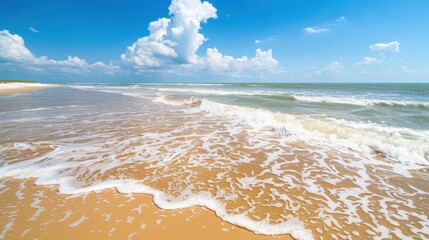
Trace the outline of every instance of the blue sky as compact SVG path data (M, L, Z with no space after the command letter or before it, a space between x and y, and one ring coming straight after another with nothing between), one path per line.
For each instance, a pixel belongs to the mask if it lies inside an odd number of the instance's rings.
M429 34L427 30L429 22L429 1L421 0L347 0L308 1L302 0L269 0L265 1L247 0L212 0L207 2L195 0L151 1L142 0L122 1L15 1L0 0L0 79L31 79L49 82L152 82L160 81L203 82L213 81L242 82L429 82ZM152 23L152 33L147 29Z

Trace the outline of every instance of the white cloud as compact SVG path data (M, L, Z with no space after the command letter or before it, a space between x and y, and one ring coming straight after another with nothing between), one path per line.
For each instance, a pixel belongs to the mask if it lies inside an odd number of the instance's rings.
M24 41L19 35L12 34L7 30L0 31L0 64L1 68L10 67L34 71L61 72L85 74L96 73L110 74L121 73L150 74L162 76L181 75L188 75L207 72L217 75L222 75L229 73L235 76L260 76L265 72L278 72L282 71L278 66L278 61L274 59L271 49L264 51L258 48L253 57L244 56L237 58L221 54L217 48L210 48L205 50L205 55L200 56L196 53L207 39L201 32L201 25L211 19L217 18L217 10L210 2L199 0L172 0L169 9L169 17L150 22L148 27L149 35L140 38L126 49L120 57L121 66L117 66L112 63L106 64L101 62L87 63L85 59L71 56L63 60L56 60L43 56L37 57L25 46ZM266 40L258 40L261 42Z
M34 56L26 46L22 37L16 34L12 34L7 30L2 30L0 33L0 61L5 61L17 68L24 68L36 71L55 71L83 74L89 73L94 71L98 71L111 74L119 68L111 64L109 65L99 62L92 64L88 64L84 59L68 56L68 58L64 60L54 60L44 56L38 57Z
M258 39L254 41L255 44L259 44L273 41L277 41L275 40L277 39L271 36L269 36L267 37L262 39Z
M340 62L336 61L332 61L326 66L322 68L315 71L313 75L318 76L327 75L331 75L337 73L338 73L344 68L342 64Z
M207 48L205 56L198 56L197 51L207 39L200 31L202 23L206 23L210 18L217 18L217 9L211 4L205 1L197 0L173 0L169 8L170 18L161 18L149 24L149 35L141 38L127 48L126 52L121 55L121 61L126 65L133 68L138 72L145 72L178 73L185 69L193 71L208 69L212 71L219 70L231 72L238 72L244 69L251 70L266 70L278 66L278 62L273 58L271 49L267 51L257 50L254 58L248 58L247 56L236 58L229 56L225 56L216 48ZM262 40L256 40L255 43L260 43Z
M34 58L33 54L25 47L23 38L16 34L12 34L7 30L3 30L1 31L0 32L0 59L18 61L26 61L30 60Z
M376 43L372 45L369 46L370 49L374 51L391 52L399 52L400 50L400 43L397 41L392 41L394 42L384 43Z
M355 63L356 66L365 65L375 64L379 64L384 62L384 60L382 59L371 57L364 57L361 62L359 62Z
M149 36L141 38L131 46L127 48L127 52L121 55L121 60L126 63L131 63L137 66L144 67L156 67L165 64L171 64L175 62L180 63L196 63L198 59L196 52L207 39L199 31L201 28L201 23L206 23L209 18L217 18L216 11L212 4L198 0L173 0L169 8L170 19L166 18L161 18L149 24Z
M342 16L338 18L337 17L336 22L342 22L346 21L346 17L344 16Z
M40 32L36 29L32 27L29 27L29 30L32 32L37 33Z
M256 49L255 56L251 60L253 64L251 64L255 67L262 68L270 68L277 67L278 65L278 61L273 58L272 54L272 50L270 49L266 51L262 51L261 49Z
M171 19L161 18L156 21L150 23L149 26L150 35L139 39L132 45L128 47L126 53L121 55L121 60L125 63L132 64L138 66L145 66L150 67L161 66L162 64L166 64L167 60L178 56L176 52L172 47L177 44L169 40L164 38L167 34L167 28L171 21Z
M346 17L345 16L341 16L334 21L336 22L327 22L321 25L317 26L307 27L301 30L307 34L317 34L331 31L331 28L334 28L339 26L344 22L346 21Z
M221 70L229 70L227 69L236 70L255 70L255 68L259 68L257 69L262 70L278 67L278 63L272 56L272 50L264 51L257 49L253 58L249 58L246 56L239 58L235 58L231 56L225 56L219 52L217 48L208 48L204 60L203 64L210 69Z
M330 30L329 28L310 27L308 27L303 29L304 32L310 34L315 34L319 33L331 31Z
M206 23L209 18L217 18L216 11L217 11L212 4L206 1L202 2L199 0L173 0L169 8L169 12L172 17L171 38L173 42L177 43L175 49L178 55L179 60L186 63L194 63L197 59L196 52L199 48L206 40L203 34L199 33L201 23Z

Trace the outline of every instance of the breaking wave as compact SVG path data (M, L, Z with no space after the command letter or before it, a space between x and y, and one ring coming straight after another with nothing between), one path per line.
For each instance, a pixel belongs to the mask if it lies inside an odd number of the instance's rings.
M255 108L223 104L204 99L191 98L187 100L171 97L161 96L154 102L161 102L165 104L176 105L187 105L196 107L210 114L225 116L239 123L248 125L258 129L265 128L272 129L282 134L286 134L291 135L288 137L302 138L307 141L330 144L338 144L342 146L360 150L371 151L385 156L394 161L401 162L405 164L416 164L429 165L429 131L418 131L406 128L389 127L374 123L353 122L342 119L332 118L322 114L318 115L303 115L274 112L268 110Z

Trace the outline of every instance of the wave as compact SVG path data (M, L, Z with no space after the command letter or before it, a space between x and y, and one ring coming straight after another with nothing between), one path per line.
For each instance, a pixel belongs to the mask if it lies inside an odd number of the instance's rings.
M50 111L58 109L75 108L81 108L98 106L100 105L65 105L63 106L45 107L36 108L17 110L13 111L9 111L1 112L0 114L5 114L21 112L29 112L46 111Z
M157 102L162 103L169 105L173 105L178 106L183 105L195 107L201 105L202 101L202 100L197 98L185 99L180 99L169 96L162 95L154 99L153 102Z
M323 96L311 96L293 95L294 99L298 101L310 102L319 103L324 103L345 104L349 105L372 106L402 106L425 107L429 107L429 102L425 102L409 100L400 100L378 99L368 99L343 96L345 97Z
M268 110L217 103L206 99L197 99L193 98L189 100L176 99L172 97L162 97L156 101L171 105L185 105L197 107L207 113L224 116L229 118L241 124L245 124L258 129L264 128L276 130L282 135L286 135L290 138L307 141L318 144L336 144L342 147L362 150L373 153L380 154L394 161L406 164L416 164L429 165L429 131L418 131L406 128L390 127L374 123L354 122L342 119L338 119L321 115L299 115L275 112Z
M242 95L251 96L256 95L260 96L281 97L288 100L292 100L304 102L324 103L341 104L353 105L368 106L384 106L389 107L402 106L425 107L429 107L429 102L416 101L412 100L398 100L388 99L366 98L358 98L354 96L311 96L310 93L305 93L309 96L302 95L290 94L290 92L279 91L243 90L232 90L210 89L191 89L169 88L151 88L151 90L156 90L162 92L179 92L199 94L206 95L221 95L225 96L230 95Z
M272 96L279 95L285 95L281 92L269 91L259 91L251 90L247 91L243 90L238 90L216 89L210 89L196 88L192 89L186 88L188 89L182 88L161 88L141 87L140 85L126 86L119 87L115 86L97 86L87 85L89 86L83 85L70 85L67 87L83 90L87 90L105 92L113 93L124 94L124 92L120 92L117 90L128 90L126 89L133 90L137 89L144 90L148 90L160 92L172 92L187 93L191 93L203 95L219 95L223 96L234 95L247 95L245 96L260 95ZM173 84L176 86L181 86L181 84ZM194 84L197 85L203 85L201 84Z
M231 95L245 95L249 96L256 95L264 95L268 96L273 95L283 95L285 94L281 92L269 91L258 91L254 90L250 91L240 90L233 90L211 89L193 89L173 88L148 88L146 89L155 90L161 92L176 92L189 93L193 93L203 95L220 95L224 96Z
M145 87L145 84L137 84L139 85L127 86L103 86L103 89L100 89L100 86L94 86L72 85L70 87L82 90L89 90L112 93L118 93L123 95L134 96L139 95L139 93L131 93L117 92L121 90L134 90L138 89L145 90L154 90L158 92L183 93L188 93L202 95L213 95L226 96L230 95L253 96L267 96L270 98L280 98L284 100L292 101L316 103L341 104L349 105L364 106L396 107L404 107L409 106L414 107L429 108L429 102L412 100L383 99L377 98L366 98L354 96L338 96L316 95L312 95L315 93L309 92L294 94L290 91L274 91L252 90L242 90L198 88L191 89L179 88L155 88ZM169 86L199 86L214 85L214 84L167 84ZM220 86L229 84L216 84L215 86L220 85ZM154 84L146 84L149 85L156 85ZM157 84L160 85L166 85L166 84Z
M246 124L256 128L266 128L273 129L282 134L287 134L291 137L299 138L303 140L321 144L334 144L380 154L394 161L406 164L418 164L429 165L429 131L419 131L407 128L391 127L374 123L358 122L319 115L302 115L273 112L264 109L223 104L204 99L194 98L183 99L162 95L157 97L152 101L172 105L177 105L196 107L207 113L225 116L241 124ZM300 101L325 102L344 104L365 105L395 105L405 106L409 105L416 106L429 106L429 103L421 102L372 99L361 99L341 97L325 97L315 96L307 97L294 95L293 99ZM250 91L240 91L234 92L223 90L185 89L155 88L160 91L193 92L226 95L236 94L249 95L254 95L258 92ZM152 99L143 93L115 92L123 95ZM276 95L272 97L282 97L288 95ZM262 96L268 92L260 92ZM109 90L98 90L103 91L116 92Z
M429 131L416 131L411 129L391 127L381 125L374 123L369 123L355 122L318 115L296 115L284 113L276 113L266 110L228 105L204 100L199 107L206 112L226 116L234 119L240 123L244 123L256 128L270 128L282 133L286 133L294 137L321 143L337 144L355 149L366 150L381 152L386 156L392 160L408 164L418 164L429 165Z
M143 85L141 86L149 85L158 86L156 85L165 86L228 86L233 84L224 83L226 84L220 83L139 83L134 85L138 86Z

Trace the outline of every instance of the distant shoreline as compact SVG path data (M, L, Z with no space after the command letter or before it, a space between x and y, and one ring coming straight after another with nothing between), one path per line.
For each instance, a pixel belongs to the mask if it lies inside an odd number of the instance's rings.
M26 92L34 91L36 90L50 88L54 88L61 87L61 85L45 84L40 83L31 81L19 80L0 80L0 95L19 93Z

